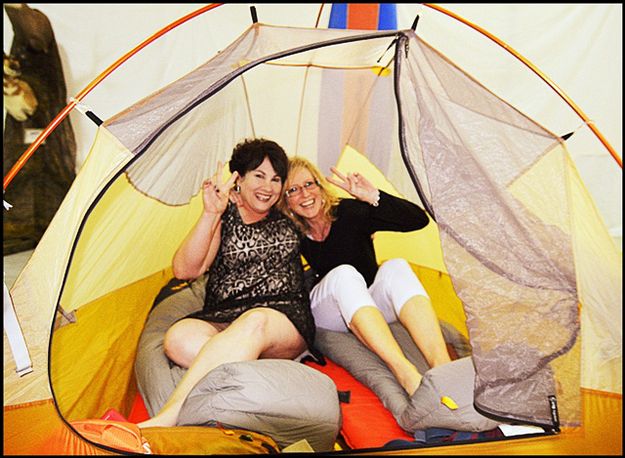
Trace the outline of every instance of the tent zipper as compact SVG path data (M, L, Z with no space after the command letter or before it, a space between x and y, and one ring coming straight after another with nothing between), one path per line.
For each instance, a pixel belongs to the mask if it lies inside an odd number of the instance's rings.
M406 59L408 56L408 38L406 34L402 32L398 37L396 45L394 63L394 90L398 114L399 142L401 155L410 177L422 203L431 218L436 222L435 214L424 194L419 180L410 160L408 156L407 151L405 127L403 119L402 106L400 96L400 89L399 85L401 68L401 50L404 49Z

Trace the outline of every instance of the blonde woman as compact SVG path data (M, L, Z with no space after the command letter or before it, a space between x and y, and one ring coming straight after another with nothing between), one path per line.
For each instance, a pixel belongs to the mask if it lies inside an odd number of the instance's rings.
M376 231L392 231L405 232L417 230L426 226L429 220L425 211L413 203L378 190L363 176L357 173L344 175L332 167L333 172L338 178L325 178L314 164L301 157L290 158L284 194L280 206L303 231L301 247L303 255L316 273L316 283L310 292L311 306L317 327L335 331L352 332L365 345L382 359L408 394L414 393L423 377L406 357L391 333L388 323L399 320L407 330L431 367L451 361L438 323L427 293L406 261L402 259L390 259L378 267L372 237ZM331 192L328 181L348 192L353 198L340 199Z

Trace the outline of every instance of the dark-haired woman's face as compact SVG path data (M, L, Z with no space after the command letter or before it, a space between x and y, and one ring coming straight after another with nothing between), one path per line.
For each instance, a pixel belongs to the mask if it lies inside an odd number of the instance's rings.
M245 208L258 214L266 214L279 199L281 195L282 187L282 181L275 171L268 157L265 157L262 163L254 169L248 172L242 177L238 181L240 188L240 194L242 202Z

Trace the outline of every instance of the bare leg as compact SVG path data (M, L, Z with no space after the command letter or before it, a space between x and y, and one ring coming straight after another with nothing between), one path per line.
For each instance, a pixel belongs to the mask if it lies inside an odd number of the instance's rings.
M422 352L430 367L434 367L451 361L442 333L438 319L428 298L424 296L418 295L409 299L402 308L399 315L399 319L402 324L409 332L413 340L417 346Z
M394 337L388 325L379 309L373 306L366 306L358 309L354 315L350 324L350 328L360 341L383 360L400 384L410 396L420 385L422 377L416 368L406 357Z
M227 328L211 337L202 347L169 399L158 414L149 420L138 424L141 428L157 426L175 426L182 406L188 395L198 382L213 369L224 363L239 361L247 361L265 357L290 359L299 355L305 348L305 342L294 326L286 316L275 310L266 308L249 310L240 316Z
M170 327L165 336L163 345L165 354L171 361L184 368L188 369L196 358L202 348L210 338L216 335L221 330L217 326L205 321L198 319L188 318L179 321L175 323Z

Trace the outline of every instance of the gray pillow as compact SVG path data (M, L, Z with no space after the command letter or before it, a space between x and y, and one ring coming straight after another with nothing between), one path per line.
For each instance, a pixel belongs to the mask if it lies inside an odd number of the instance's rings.
M156 305L150 313L143 330L138 343L135 361L135 375L139 391L142 396L150 416L154 416L170 397L175 387L185 373L184 369L172 363L165 355L163 348L164 335L171 325L181 318L193 312L201 309L203 305L203 289L206 279L202 276L199 280L171 295Z
M411 397L407 407L398 419L400 426L406 430L412 432L432 427L445 428L461 431L472 431L477 432L490 430L498 426L499 422L486 417L478 413L473 406L473 402L475 371L471 357L465 357L437 367L429 369L425 374L419 387ZM450 399L455 405L442 403L443 397Z
M461 359L430 370L424 357L412 340L408 332L399 322L390 323L390 329L407 357L424 376L422 383L415 393L410 398L382 360L358 341L354 334L337 332L318 328L316 336L316 347L333 361L348 370L355 378L373 391L392 414L402 428L411 433L419 429L434 427L446 428L462 431L483 431L492 429L499 424L479 414L473 407L473 389L475 375L470 355L470 345L467 339L451 325L441 321L441 328L446 342L450 344ZM444 391L458 405L458 409L453 410L441 403L441 395ZM453 385L453 392L446 387L449 382Z
M282 448L305 438L316 452L332 450L341 425L340 409L336 387L331 379L322 373L297 362L289 360L261 360L223 364L206 375L194 388L183 405L179 418L179 425L209 425L215 422L268 435ZM139 341L135 363L135 374L139 391L151 416L158 412L168 399L186 370L172 363L164 354L163 341L166 331L175 321L202 307L205 278L170 295L155 306L148 317Z
M305 438L315 451L331 451L341 426L341 414L336 387L332 379L320 372L303 364L289 360L262 359L253 361L223 364L211 372L196 386L183 405L178 421L178 425L202 425L217 421L224 424L263 433L271 437L283 448Z

